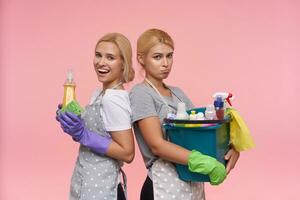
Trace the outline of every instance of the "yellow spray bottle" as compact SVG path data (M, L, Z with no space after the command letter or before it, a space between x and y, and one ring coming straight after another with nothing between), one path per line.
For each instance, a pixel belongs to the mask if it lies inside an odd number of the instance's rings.
M67 77L67 79L64 85L64 94L63 98L62 107L61 111L63 112L68 111L68 112L72 112L75 114L80 115L83 110L82 108L76 100L76 96L75 91L76 85L73 79L73 75L71 70L69 70Z
M75 89L76 85L73 79L73 75L71 70L69 70L68 73L66 82L64 84L64 92L63 101L62 103L63 107L64 107L74 100L76 100L76 98Z

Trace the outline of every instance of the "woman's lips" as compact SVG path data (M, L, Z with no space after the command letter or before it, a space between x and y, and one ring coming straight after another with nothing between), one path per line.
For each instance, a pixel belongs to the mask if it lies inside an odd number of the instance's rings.
M108 69L99 68L97 69L98 73L102 74L106 74L110 72L110 70Z
M171 71L161 71L161 73L166 74L167 74Z

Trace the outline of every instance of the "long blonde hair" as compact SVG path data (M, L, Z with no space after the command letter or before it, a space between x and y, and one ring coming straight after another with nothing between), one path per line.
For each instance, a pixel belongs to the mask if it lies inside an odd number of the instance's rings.
M100 38L96 45L96 48L98 44L102 42L111 42L113 43L119 48L122 60L123 60L123 65L124 69L123 74L123 81L126 83L132 81L134 78L135 72L132 66L132 48L130 42L123 34L119 33L109 33Z

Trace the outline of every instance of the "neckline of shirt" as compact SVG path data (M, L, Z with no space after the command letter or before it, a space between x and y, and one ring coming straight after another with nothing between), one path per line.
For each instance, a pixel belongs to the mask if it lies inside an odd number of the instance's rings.
M173 98L174 94L173 96L173 91L171 86L165 84L171 92L171 96L160 95L163 97L169 98ZM152 90L152 88L148 86L149 85L142 83L138 83L142 86L148 88Z

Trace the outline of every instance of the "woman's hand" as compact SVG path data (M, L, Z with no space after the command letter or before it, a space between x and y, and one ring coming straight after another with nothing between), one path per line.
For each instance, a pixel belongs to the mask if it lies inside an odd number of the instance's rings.
M59 115L59 121L64 132L70 135L76 141L80 141L82 137L86 134L85 125L84 127L84 122L81 118L81 117L76 115L76 114L69 112L64 112Z
M60 121L59 116L60 113L59 112L62 108L62 104L58 104L58 107L56 111L56 119L59 123L60 122L59 119Z
M240 153L233 148L231 148L227 153L225 156L225 160L227 160L228 161L226 167L227 174L231 173L230 172L235 166L239 158L240 154Z
M225 180L227 173L225 169L225 166L214 158L210 156L201 153L201 152L194 150L191 151L193 152L189 155L188 164L188 169L192 172L200 173L201 174L207 175L209 176L211 185L218 185L222 183Z

